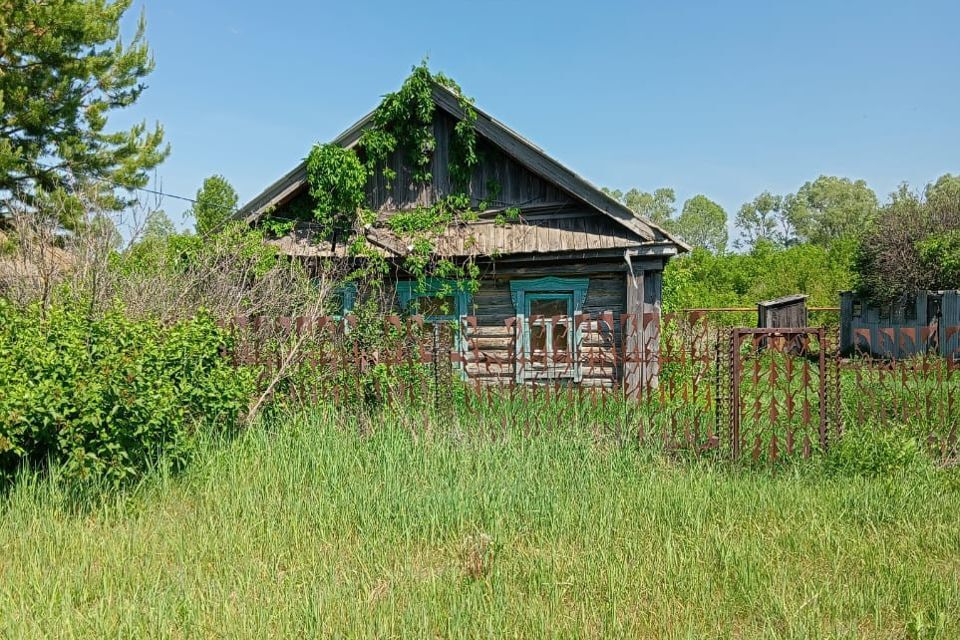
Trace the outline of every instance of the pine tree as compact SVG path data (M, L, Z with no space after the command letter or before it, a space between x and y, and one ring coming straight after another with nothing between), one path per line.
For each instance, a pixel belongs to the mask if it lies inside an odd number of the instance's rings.
M120 36L120 21L133 0L0 0L0 219L7 214L14 202L31 206L45 193L59 192L93 194L94 203L85 203L106 211L122 209L130 200L129 190L147 185L149 170L157 166L169 153L160 124L149 130L145 121L126 130L111 130L107 125L111 112L134 105L146 87L144 80L155 67L145 36L146 23L142 14L133 38L126 46ZM60 222L67 227L76 224L77 220L65 219Z

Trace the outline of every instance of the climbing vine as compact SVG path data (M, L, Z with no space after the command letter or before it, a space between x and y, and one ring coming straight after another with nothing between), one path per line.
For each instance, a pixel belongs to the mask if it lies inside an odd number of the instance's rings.
M473 166L478 162L475 126L477 115L470 98L466 97L457 83L442 73L432 74L425 61L414 68L399 90L385 96L373 115L371 125L362 133L358 147L365 155L368 174L373 175L379 167L389 184L396 179L396 172L384 164L397 149L403 150L406 159L411 168L412 180L416 183L430 183L433 178L430 168L436 143L433 131L435 104L433 97L434 86L438 84L448 89L457 96L463 115L454 128L449 169L454 188L461 192L467 189Z
M396 188L397 173L388 164L393 155L400 152L414 187L433 183L432 167L437 143L434 133L435 92L438 84L456 95L462 115L452 132L448 167L452 193L439 197L433 204L395 212L380 223L402 242L405 253L401 267L422 283L437 278L456 280L469 289L476 291L479 271L471 256L456 261L437 255L437 241L444 232L453 226L477 220L479 212L488 206L480 202L475 209L468 193L474 168L479 161L475 125L478 117L472 103L453 80L440 73L432 74L425 61L414 68L399 90L384 97L353 150L333 144L316 144L306 159L306 174L313 206L312 217L320 237L336 243L338 238L344 238L350 255L360 259L350 279L370 283L379 282L389 270L384 251L369 240L367 231L377 223L377 213L367 207L365 191L367 181L380 172L390 188ZM515 219L516 209L497 215L497 222ZM488 185L488 192L499 193L498 185Z
M316 144L306 159L306 170L309 192L315 203L313 214L316 221L320 226L319 230L321 237L328 237L335 232L347 230L355 226L356 216L363 203L367 172L354 152L334 144Z

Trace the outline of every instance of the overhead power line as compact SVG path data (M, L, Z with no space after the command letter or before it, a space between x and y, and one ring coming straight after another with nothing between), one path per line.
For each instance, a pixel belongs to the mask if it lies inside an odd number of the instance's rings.
M99 176L87 176L91 180L117 188L129 191L137 191L157 196L170 198L188 202L192 204L198 204L198 199L154 189L146 187L133 187ZM25 160L38 168L49 170L58 170L58 166L48 165L36 160ZM208 206L226 210L230 213L237 213L241 207L231 207L212 203Z

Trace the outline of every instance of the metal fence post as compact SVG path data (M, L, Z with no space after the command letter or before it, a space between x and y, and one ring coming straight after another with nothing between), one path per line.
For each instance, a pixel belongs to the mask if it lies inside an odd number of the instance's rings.
M827 395L826 390L827 386L826 371L826 357L825 330L822 326L817 328L817 336L819 344L819 355L818 359L819 373L818 395L819 397L819 429L821 450L826 452L827 446L827 410L826 401Z
M739 329L733 328L731 332L730 361L730 372L731 431L731 457L736 460L740 457L740 424L741 418L740 395L740 387L741 365L739 357L740 339L741 335Z

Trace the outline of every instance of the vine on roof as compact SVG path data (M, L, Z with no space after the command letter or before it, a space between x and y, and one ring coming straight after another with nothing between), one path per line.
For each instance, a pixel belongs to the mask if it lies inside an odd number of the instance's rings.
M437 239L451 226L477 220L478 211L472 207L468 191L473 170L478 161L475 125L477 117L472 100L465 96L457 83L443 74L431 72L425 61L415 67L398 91L386 95L372 115L371 124L363 131L355 150L332 144L318 144L311 149L306 162L307 181L314 203L313 216L319 226L322 237L333 240L343 232L354 233L348 248L351 255L364 258L363 265L352 277L356 280L370 280L371 270L384 275L389 269L381 251L370 243L364 231L376 222L377 214L365 206L365 184L379 171L392 189L398 175L386 163L395 152L401 151L414 185L430 184L434 178L431 168L437 143L434 133L435 85L445 87L456 96L463 115L455 125L450 147L449 171L453 192L432 204L394 213L383 224L403 242L407 251L402 267L421 282L434 278L459 280L471 290L476 290L479 271L471 257L460 263L436 255ZM478 210L486 209L486 203L479 203Z

